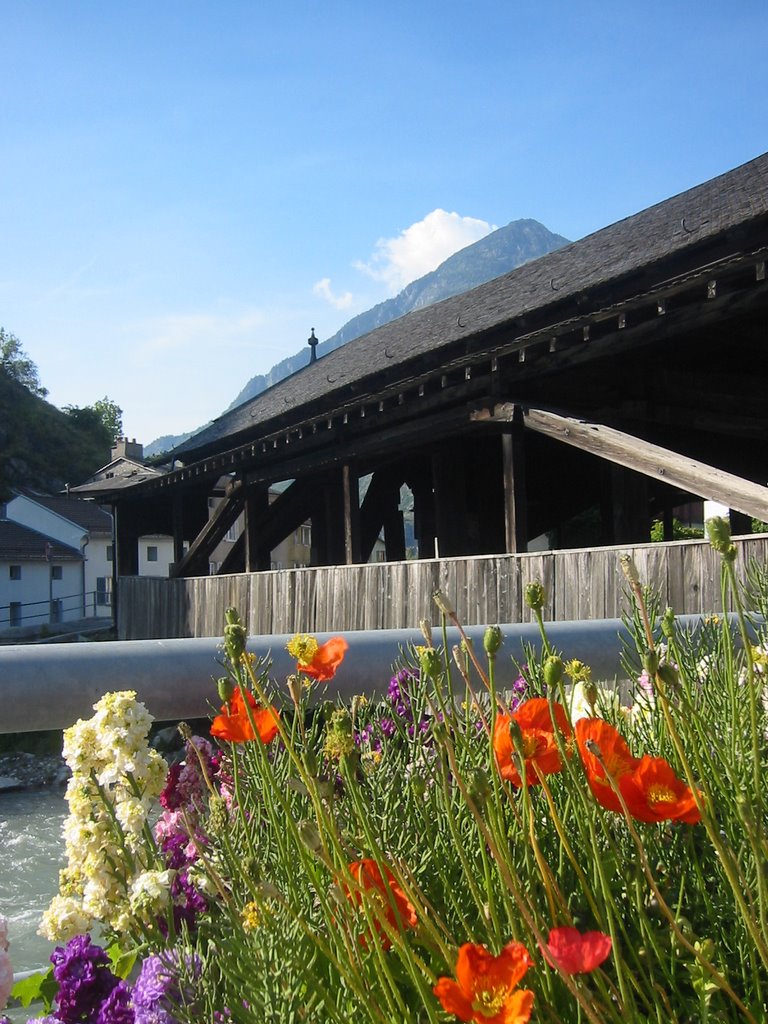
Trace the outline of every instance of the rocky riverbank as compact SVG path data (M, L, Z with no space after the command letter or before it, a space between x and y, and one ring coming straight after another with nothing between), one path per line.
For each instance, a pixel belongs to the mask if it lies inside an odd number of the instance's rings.
M51 754L43 755L16 751L0 754L0 793L13 791L51 787L64 787L70 775L69 769L60 755Z

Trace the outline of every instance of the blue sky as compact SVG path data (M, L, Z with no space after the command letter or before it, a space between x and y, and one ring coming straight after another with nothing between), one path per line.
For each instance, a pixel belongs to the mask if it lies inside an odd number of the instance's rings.
M727 5L699 0L572 2L339 2L150 0L2 0L3 55L0 91L0 325L20 337L55 405L86 405L107 394L123 408L126 433L147 443L160 435L190 430L222 412L249 378L302 348L313 326L321 339L495 226L527 216L574 240L753 158L768 149L765 72L768 43L768 3L752 0Z

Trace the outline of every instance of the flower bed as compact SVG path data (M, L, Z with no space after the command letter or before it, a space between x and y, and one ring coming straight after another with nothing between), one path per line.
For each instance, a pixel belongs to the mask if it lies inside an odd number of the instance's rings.
M768 849L766 707L768 572L754 565L746 587L736 584L731 541L722 520L712 522L711 539L723 556L723 589L736 609L735 621L711 618L696 633L681 631L670 609L660 615L629 562L625 563L635 647L624 652L628 675L638 681L629 705L591 679L590 667L551 649L540 617L544 594L534 585L526 596L542 628L543 654L529 657L511 691L498 692L494 671L504 640L496 627L487 630L483 649L418 647L404 653L384 700L334 701L333 676L343 671L344 638L319 646L311 636L293 638L296 674L278 684L246 650L246 633L235 611L227 612L220 705L207 738L187 734L184 760L169 767L146 742L151 719L132 693L110 693L65 734L70 815L65 828L68 865L41 927L56 946L49 973L17 984L13 998L25 1004L42 999L48 1024L122 1024L324 1022L575 1022L765 1021L768 1017ZM0 927L0 1000L7 990L8 941ZM97 922L108 936L106 951L92 943L89 932ZM458 625L444 597L437 597L444 624Z

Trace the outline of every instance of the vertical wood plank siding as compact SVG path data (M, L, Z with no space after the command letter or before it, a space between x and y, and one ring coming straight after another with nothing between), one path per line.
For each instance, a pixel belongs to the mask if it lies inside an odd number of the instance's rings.
M671 605L678 614L721 611L719 557L706 541L683 541L670 543L531 553L325 567L170 580L144 577L124 577L119 580L118 626L120 639L143 639L221 635L226 607L237 606L252 635L288 634L300 631L316 633L383 628L413 628L424 618L436 624L440 618L431 598L438 586L453 605L462 623L479 625L531 621L531 614L524 601L525 585L539 579L546 589L545 620L575 620L619 617L626 610L625 585L618 558L625 552L633 556L642 580L659 592L662 606ZM765 564L768 554L768 534L736 540L740 574L751 559Z

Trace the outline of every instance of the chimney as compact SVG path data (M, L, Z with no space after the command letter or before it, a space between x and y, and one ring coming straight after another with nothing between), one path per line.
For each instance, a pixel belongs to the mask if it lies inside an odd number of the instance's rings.
M112 461L122 458L126 458L139 462L143 462L143 444L137 443L135 438L131 440L124 437L118 437L115 442L111 450L111 455Z

